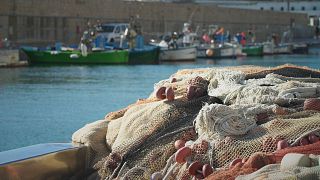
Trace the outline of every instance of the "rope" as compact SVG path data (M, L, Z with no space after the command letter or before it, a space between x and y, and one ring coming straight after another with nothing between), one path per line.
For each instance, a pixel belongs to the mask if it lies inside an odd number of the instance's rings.
M217 134L221 139L221 137L237 135L243 135L248 131L256 126L255 120L252 118L245 118L244 115L239 113L237 109L233 109L228 106L217 104L209 104L211 105L206 104L201 110L198 115L196 119L196 129L200 130L199 133L204 132L202 133L206 133L213 132L209 129L214 129L213 133ZM210 137L210 135L207 136Z

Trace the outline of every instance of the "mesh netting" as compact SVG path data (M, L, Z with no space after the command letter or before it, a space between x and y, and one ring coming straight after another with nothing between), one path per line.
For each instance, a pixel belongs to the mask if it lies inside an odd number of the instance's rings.
M111 121L108 128L114 127L113 124L119 128L107 130L111 133L107 133L107 139L110 139L109 142L112 147L113 154L116 153L124 159L123 162L119 161L110 166L112 158L108 157L104 159L95 166L100 169L100 175L103 177L111 176L117 166L122 164L125 160L127 166L123 168L128 170L123 174L130 173L130 177L135 177L140 179L146 176L145 173L150 177L151 173L162 169L166 163L166 160L175 152L173 142L181 137L186 140L195 139L195 133L193 133L192 122L197 113L204 103L213 103L217 99L206 96L192 101L186 101L186 99L180 99L173 102L161 101L138 105L130 108L121 118ZM148 172L144 171L139 167L148 167ZM108 136L112 136L115 140L111 140ZM130 169L136 167L134 171L128 171ZM118 135L111 135L114 133ZM113 130L118 129L118 131Z
M276 143L281 139L285 139L290 143L294 143L308 132L316 132L319 136L320 122L320 114L316 111L303 111L303 103L306 98L318 98L320 93L320 81L316 77L320 77L320 72L309 69L287 65L275 68L248 67L236 67L179 71L168 79L161 81L154 86L155 90L147 100L140 101L121 110L107 115L105 119L110 120L106 136L106 144L111 147L111 153L99 161L95 166L101 178L149 179L154 172L160 172L161 178L172 179L191 179L190 173L188 169L191 162L198 161L216 168L226 167L231 161L237 158L248 158L252 154L256 152L270 153L276 150ZM174 158L176 151L174 144L177 139L187 141L186 146L192 149L191 155L186 163L179 164L175 162ZM156 91L161 87L173 87L175 99L174 101L156 99ZM220 109L214 113L203 115L213 109ZM216 105L215 103L224 101L224 105ZM207 117L206 120L199 120L201 117ZM212 96L204 95L208 92ZM207 107L220 107L211 109ZM170 78L176 78L175 82Z
M296 174L299 179L310 179L310 177L317 177L320 171L319 168L319 158L314 154L320 154L320 150L319 148L320 142L316 143L303 146L299 146L288 148L282 149L270 154L264 153L255 153L248 158L244 163L239 163L234 166L225 169L221 169L212 173L207 179L213 180L224 179L235 179L237 176L237 179L252 179L264 177L263 179L285 179L288 177L293 178ZM295 166L297 165L292 165L293 163L301 161L297 158L290 156L290 153L301 154L305 154L305 158L309 155L311 161L314 163L315 167L310 167L313 166L311 163L305 167L301 163L300 167ZM283 161L283 158L289 154L290 163Z
M315 180L320 179L320 171L318 166L314 167L296 167L289 169L286 171L281 171L280 169L280 165L278 164L270 164L253 173L249 175L245 175L239 176L235 179L238 180L243 180L258 179L263 178L264 180L289 179L308 179L312 180L313 179Z
M238 136L234 138L230 137L215 141L213 146L209 153L211 154L211 164L215 167L223 167L230 164L229 163L233 160L237 158L245 158L256 152L274 152L277 147L277 142L282 139L286 139L290 143L292 143L306 133L312 131L316 129L320 129L320 113L313 114L309 112L304 115L307 117L301 117L301 113L293 114L289 116L275 119L269 122L252 129L247 134L242 137Z

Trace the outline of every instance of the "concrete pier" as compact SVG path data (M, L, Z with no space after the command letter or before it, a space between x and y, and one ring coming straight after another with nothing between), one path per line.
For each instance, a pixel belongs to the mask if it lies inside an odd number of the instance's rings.
M3 67L16 67L27 66L28 64L28 62L26 61L20 61L19 58L19 50L11 50L3 49L1 50L0 51L0 68Z

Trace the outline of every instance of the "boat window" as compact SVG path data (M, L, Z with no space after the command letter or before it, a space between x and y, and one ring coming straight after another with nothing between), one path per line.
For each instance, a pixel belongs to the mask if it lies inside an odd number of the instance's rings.
M284 11L284 7L281 7L280 10L283 11Z
M301 10L304 11L305 9L304 5L303 7L302 5Z
M318 9L317 8L315 5L313 8L314 11Z
M261 6L260 10L264 10L263 6L262 8Z
M291 10L294 11L296 9L293 7L291 7Z
M274 7L272 7L269 9L273 11L274 9Z
M115 26L111 25L102 25L99 32L108 32L109 33L114 31Z
M126 29L126 25L122 25L121 27L121 31L124 32Z
M116 33L120 33L120 26L117 26L115 32Z

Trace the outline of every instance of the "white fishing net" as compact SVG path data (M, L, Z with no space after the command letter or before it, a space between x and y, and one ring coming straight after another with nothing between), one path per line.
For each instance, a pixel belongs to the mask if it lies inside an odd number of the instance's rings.
M89 153L87 161L87 167L93 167L94 164L98 162L101 158L106 156L107 155L111 152L110 145L109 147L105 140L105 136L107 133L107 129L109 122L105 120L99 120L92 123L87 124L82 128L73 133L72 138L72 143L76 144L77 145L85 145L89 147Z
M222 79L216 78L211 80L210 84L217 84L217 86L209 86L208 95L218 97L223 100L224 104L248 104L255 103L272 104L276 102L288 102L292 99L297 98L316 97L319 93L320 83L313 83L297 81L292 80L288 81L283 80L276 75L272 74L268 74L265 78L257 79L253 79L243 80L245 76L245 73L240 74L236 71L231 79L237 79L235 80L226 82L224 76ZM233 74L229 72L228 74Z
M276 150L278 141L285 138L289 143L293 143L309 132L315 132L319 134L320 124L320 113L313 111L303 111L303 103L306 98L318 98L320 94L320 72L308 69L289 65L275 68L247 67L219 68L178 71L168 79L155 84L154 91L147 100L135 104L106 116L109 122L106 126L100 126L104 130L103 134L106 147L110 147L111 151L105 150L106 156L95 165L102 179L122 178L127 179L149 179L153 173L159 171L163 177L170 179L192 178L188 172L188 167L190 162L198 161L209 164L215 168L225 167L236 158L246 158L256 152L272 152ZM174 142L182 138L192 150L190 160L183 164L177 164L173 158L176 151ZM156 99L155 92L159 87L173 87L175 97L174 101ZM192 99L188 99L188 89L191 86L206 89ZM209 95L200 94L207 91Z

